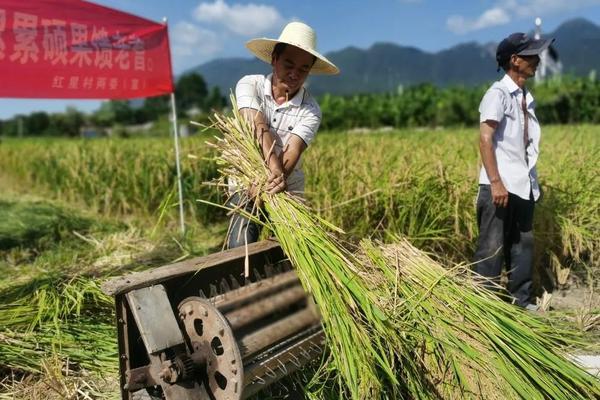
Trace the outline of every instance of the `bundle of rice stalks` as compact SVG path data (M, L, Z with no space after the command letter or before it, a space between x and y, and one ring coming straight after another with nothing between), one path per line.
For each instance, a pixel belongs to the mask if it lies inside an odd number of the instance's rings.
M270 194L266 192L268 170L251 126L235 111L233 117L215 115L214 124L224 135L212 144L221 153L217 161L223 178L220 184L225 186L225 177L232 177L237 184L239 196L246 197L251 187L257 188L257 199L265 205L255 208L252 216L241 207L234 210L263 223L272 230L297 271L304 288L313 296L320 310L331 356L331 367L340 398L367 399L388 398L436 399L440 398L567 399L600 397L600 383L561 355L559 349L565 342L556 340L557 336L568 332L556 333L536 319L497 299L495 295L477 286L454 270L447 271L408 245L391 249L364 241L362 254L351 251L336 235L339 230L318 216L300 199L289 193Z
M600 396L600 382L567 359L563 349L569 345L576 345L576 334L569 330L550 325L550 321L542 319L498 299L497 295L479 285L471 276L470 272L463 264L447 269L404 240L389 246L364 240L361 245L366 272L383 273L387 278L382 287L377 288L387 300L386 310L404 334L402 342L405 347L397 353L400 358L399 380L409 385L411 394L421 393L417 398L436 398L425 393L434 393L445 399L483 398L488 399L589 399Z
M393 335L393 328L382 311L378 308L376 299L360 279L355 279L361 265L355 256L337 241L333 233L336 228L319 218L298 198L288 192L275 195L266 194L268 171L251 127L237 112L233 118L215 115L215 125L225 136L213 144L220 152L219 164L222 177L232 177L239 185L241 197L247 199L246 190L254 185L257 189L265 208L256 208L256 214L247 216L266 221L281 243L282 247L294 265L301 266L297 270L304 288L314 297L322 316L334 366L339 375L339 385L346 388L351 397L356 399L377 398L386 386L396 387L394 360L394 344L385 339ZM268 214L269 218L265 219L260 213ZM236 210L244 214L243 207Z

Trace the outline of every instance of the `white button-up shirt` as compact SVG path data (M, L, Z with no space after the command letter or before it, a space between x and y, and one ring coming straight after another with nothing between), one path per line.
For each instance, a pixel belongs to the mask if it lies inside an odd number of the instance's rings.
M318 104L305 88L301 88L295 96L279 106L272 95L272 74L267 76L259 75L246 75L236 84L236 98L238 109L247 108L254 109L263 113L265 121L274 137L275 141L275 150L278 155L283 151L292 134L301 138L308 146L314 138L321 122L321 112ZM304 175L301 169L301 160L298 160L294 170L287 178L288 191L297 192L304 192Z
M541 131L540 126L534 111L535 102L530 92L526 93L529 144L527 148L527 160L525 156L524 129L524 118L521 104L523 96L523 90L506 74L501 80L494 83L486 92L479 106L480 123L490 119L499 123L493 137L493 147L495 154L499 173L502 181L508 192L527 200L530 199L530 192L536 201L539 197L540 193L536 167L539 151L539 146ZM490 184L485 168L481 166L479 184Z

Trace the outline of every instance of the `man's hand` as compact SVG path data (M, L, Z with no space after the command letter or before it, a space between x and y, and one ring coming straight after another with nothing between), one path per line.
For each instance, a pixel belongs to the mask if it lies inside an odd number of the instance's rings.
M267 182L267 193L272 194L278 193L286 190L286 182L284 173L280 170L275 170L270 172Z
M275 144L275 140L266 123L263 113L249 108L242 108L240 111L243 117L252 122L255 128L255 134L260 144L264 159L270 170L266 189L267 193L272 194L278 193L286 190L286 186L284 169L282 165L282 161L278 156L274 150Z
M491 184L491 192L493 204L497 207L507 207L508 203L508 192L500 179L499 179Z
M249 189L248 192L248 198L254 201L256 207L258 208L262 208L262 198L261 198L258 186L256 183L253 183Z

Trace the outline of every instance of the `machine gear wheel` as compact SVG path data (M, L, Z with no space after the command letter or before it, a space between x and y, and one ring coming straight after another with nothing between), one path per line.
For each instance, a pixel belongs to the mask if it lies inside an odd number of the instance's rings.
M205 382L206 389L215 399L224 400L242 400L244 377L244 370L241 355L235 338L229 324L225 318L209 300L198 297L190 297L183 300L178 307L179 317L194 360L203 359L206 373Z

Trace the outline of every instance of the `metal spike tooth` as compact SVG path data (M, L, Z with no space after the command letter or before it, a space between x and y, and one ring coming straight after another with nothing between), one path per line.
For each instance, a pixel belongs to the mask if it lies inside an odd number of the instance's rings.
M291 354L290 362L296 366L298 369L301 365L300 361L295 355Z
M253 378L253 383L258 383L262 385L264 385L266 383L264 379L258 375Z
M207 297L204 291L205 290L200 289L198 294L200 298L202 298L206 299Z
M217 300L222 301L228 300L229 296L229 294L227 293L222 293L224 294L220 294L216 297L210 300L214 303L212 304L216 304Z
M270 377L271 378L275 378L277 376L274 370L272 369L268 366L267 365L267 370L266 375Z
M312 350L313 350L320 354L323 351L322 348L314 343L311 343L310 345Z
M216 285L212 284L209 285L210 291L210 297L213 298L217 296L219 294L217 289Z
M280 367L279 367L282 372L282 373L287 375L287 369L284 363L279 359L277 359L278 363L279 363Z
M310 359L312 358L310 354L310 352L303 348L300 349L300 354L305 357L305 358Z
M240 288L240 284L236 278L232 275L230 273L229 277L231 284L231 288L235 290Z
M220 288L222 293L226 293L230 291L231 289L229 283L228 283L226 278L222 278L221 282L220 283Z
M267 264L269 265L265 265L265 273L267 278L273 277L275 274L275 273L274 269L271 264Z
M254 271L255 281L258 282L259 282L264 279L258 270L256 270Z

